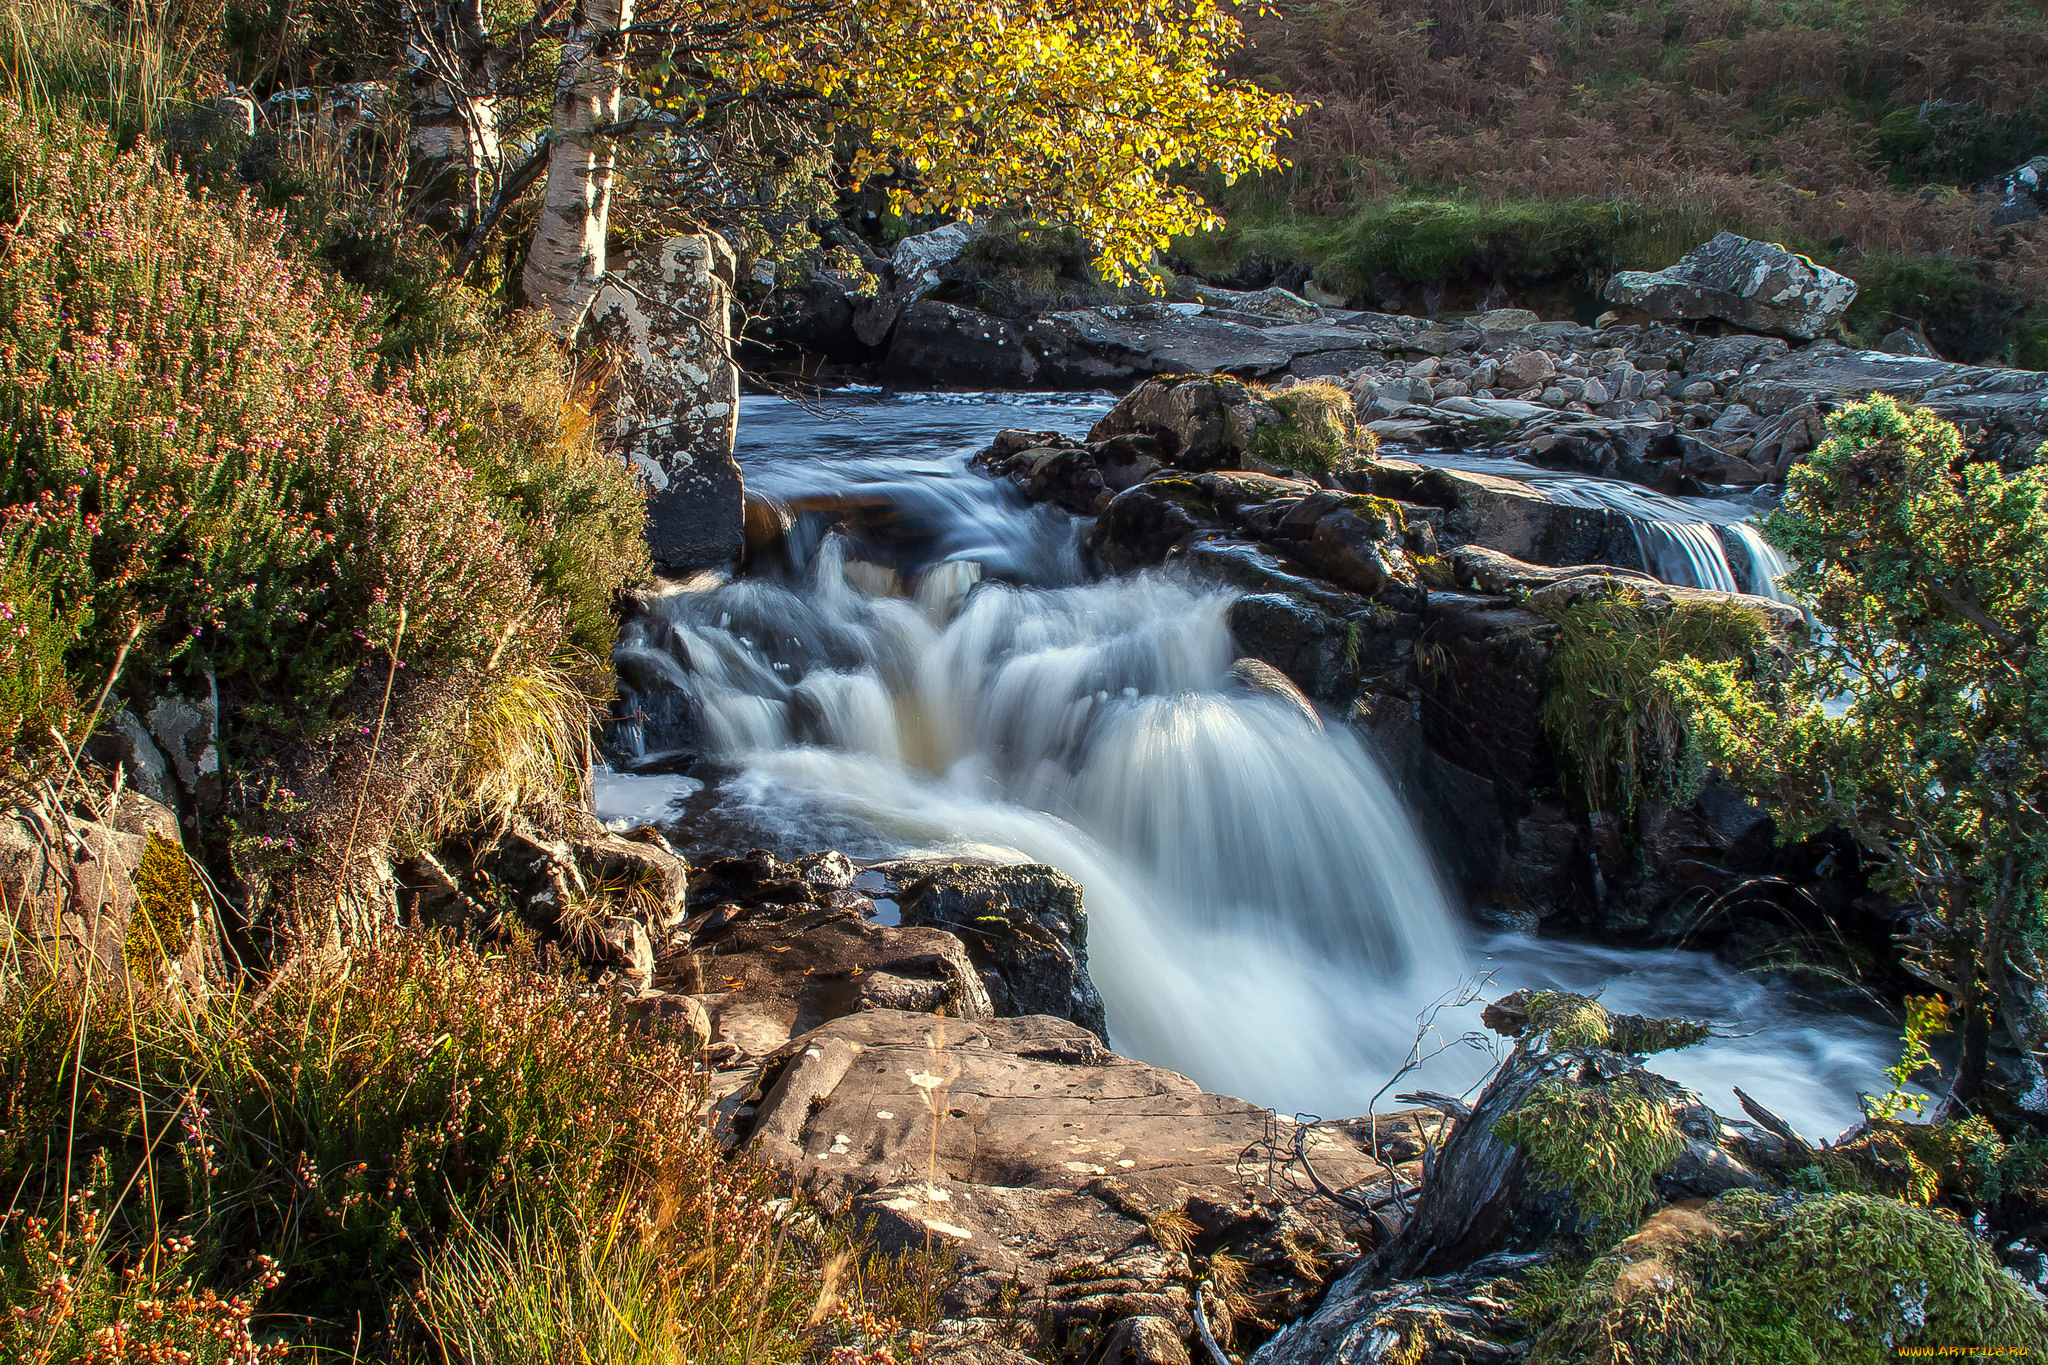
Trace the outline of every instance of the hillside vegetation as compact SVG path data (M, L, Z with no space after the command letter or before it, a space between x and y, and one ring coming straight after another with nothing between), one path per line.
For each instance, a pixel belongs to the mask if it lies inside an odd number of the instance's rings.
M2048 148L2048 100L2038 75L2048 64L2048 16L2036 5L1965 0L1859 5L1721 0L1648 0L1626 5L1546 0L1296 0L1247 25L1256 46L1241 58L1248 73L1313 105L1292 124L1288 171L1216 190L1233 229L1185 248L1198 263L1258 275L1307 267L1324 286L1364 302L1469 308L1483 300L1595 309L1591 285L1616 268L1659 268L1724 227L1785 242L1853 276L1864 288L1850 324L1868 335L1919 322L1946 355L2048 366L2048 234L2040 220L2001 223L1997 198L1972 191Z

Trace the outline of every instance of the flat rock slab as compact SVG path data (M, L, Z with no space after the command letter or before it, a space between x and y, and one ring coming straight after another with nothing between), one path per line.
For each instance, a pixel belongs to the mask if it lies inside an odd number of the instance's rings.
M1361 1220L1318 1194L1291 1155L1296 1125L1255 1104L1203 1091L1184 1076L1110 1053L1084 1028L1048 1015L966 1022L882 1009L838 1019L793 1042L782 1065L770 1065L751 1131L765 1156L793 1174L828 1206L874 1216L884 1246L953 1245L964 1272L947 1308L968 1319L994 1314L1006 1294L1022 1296L1021 1310L1064 1327L1112 1324L1129 1316L1156 1315L1186 1325L1195 1256L1226 1250L1251 1262L1254 1291L1275 1311L1299 1307L1316 1283L1302 1268L1350 1258L1372 1237ZM1378 1119L1378 1160L1370 1125L1317 1124L1304 1139L1317 1173L1330 1187L1366 1194L1386 1191L1391 1167L1411 1175L1423 1135L1436 1133L1436 1115L1406 1111ZM1161 1214L1183 1216L1189 1242L1151 1231Z

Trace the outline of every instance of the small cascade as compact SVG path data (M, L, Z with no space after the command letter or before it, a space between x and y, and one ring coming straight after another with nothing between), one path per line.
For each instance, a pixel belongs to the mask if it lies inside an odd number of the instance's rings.
M1544 479L1538 487L1549 498L1572 505L1613 510L1628 515L1646 570L1665 583L1733 593L1740 590L1724 545L1713 525L1685 504L1643 489L1604 480L1563 477Z
M1764 538L1760 530L1753 522L1740 521L1727 524L1726 529L1746 550L1749 592L1781 602L1792 601L1777 581L1791 570L1791 564L1779 549Z

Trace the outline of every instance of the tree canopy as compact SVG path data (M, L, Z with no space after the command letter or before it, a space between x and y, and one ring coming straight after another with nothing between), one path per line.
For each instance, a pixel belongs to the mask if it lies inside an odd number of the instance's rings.
M1790 475L1786 498L1764 527L1795 565L1783 584L1809 606L1817 628L1811 649L1797 651L1771 670L1685 659L1658 675L1687 708L1696 744L1738 784L1766 801L1787 841L1839 827L1880 860L1883 888L1911 912L1903 936L1907 965L1951 999L1966 1031L1955 1097L1968 1102L1985 1082L1984 1025L1994 1008L2010 1034L2022 1073L2006 1097L2023 1114L2048 1119L2048 1083L2041 1064L2048 1045L2048 814L2048 659L2040 635L2048 619L2048 471L2038 465L2013 474L1970 456L1956 428L1932 415L1877 396L1830 419L1831 438Z

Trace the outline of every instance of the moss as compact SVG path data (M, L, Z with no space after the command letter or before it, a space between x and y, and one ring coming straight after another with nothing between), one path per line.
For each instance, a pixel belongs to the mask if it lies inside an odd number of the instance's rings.
M130 921L123 950L124 963L138 977L153 981L160 975L164 960L180 958L189 947L198 907L205 902L205 891L182 847L152 832L147 835L144 853L133 874L138 902Z
M1658 1200L1652 1178L1671 1167L1683 1152L1683 1140L1670 1113L1671 1087L1660 1078L1638 1071L1590 1084L1571 1084L1553 1078L1540 1082L1524 1101L1494 1125L1494 1135L1523 1147L1530 1163L1557 1187L1568 1190L1578 1211L1604 1235L1631 1226Z
M1917 1345L2040 1350L2048 1345L2048 1313L1951 1217L1882 1198L1856 1194L1775 1197L1738 1190L1698 1210L1665 1209L1572 1281L1568 1273L1531 1279L1519 1297L1518 1312L1536 1329L1531 1364L1658 1361L1670 1365L1733 1361L1769 1361L1785 1365L1872 1365L1893 1360L1901 1347Z
M1360 429L1348 394L1332 382L1315 382L1264 395L1282 420L1258 431L1252 452L1264 461L1311 476L1337 472L1377 453L1377 436Z
M1609 596L1558 606L1531 604L1561 627L1547 677L1540 718L1564 783L1592 809L1632 812L1647 799L1681 805L1695 797L1706 767L1691 744L1680 707L1654 676L1662 664L1686 656L1714 662L1763 659L1773 641L1768 619L1756 609L1735 603L1655 602L1628 588Z
M1580 1050L1608 1047L1612 1040L1608 1011L1592 998L1567 992L1539 991L1531 996L1526 1008L1531 1032L1549 1035L1550 1046L1555 1050Z

